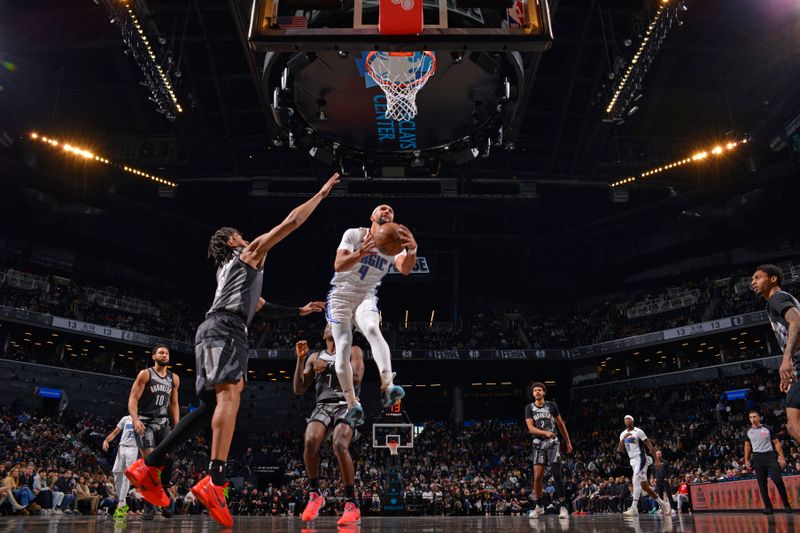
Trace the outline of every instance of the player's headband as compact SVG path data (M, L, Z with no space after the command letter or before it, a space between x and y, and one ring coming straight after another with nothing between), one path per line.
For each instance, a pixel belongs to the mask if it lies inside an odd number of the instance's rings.
M381 206L385 205L387 204L382 204L378 206L373 210L371 217L375 217L377 215L378 211L379 210Z
M624 419L623 420L631 419L632 423L634 421L634 417L633 417L630 415L625 415Z

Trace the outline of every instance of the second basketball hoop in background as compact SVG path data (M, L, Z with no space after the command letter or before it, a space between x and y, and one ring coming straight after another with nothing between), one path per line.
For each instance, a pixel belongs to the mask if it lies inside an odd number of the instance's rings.
M433 52L429 51L419 52L384 52L372 51L366 57L366 70L370 76L383 90L387 97L385 118L399 121L411 120L417 115L416 95L434 73L436 68L436 58Z

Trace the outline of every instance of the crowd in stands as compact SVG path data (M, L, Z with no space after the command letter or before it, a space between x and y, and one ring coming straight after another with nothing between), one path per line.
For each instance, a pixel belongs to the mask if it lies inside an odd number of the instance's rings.
M384 324L385 335L392 348L402 350L453 349L535 349L576 347L763 309L764 304L742 285L742 278L750 274L742 272L723 278L718 275L696 282L688 282L672 291L692 291L698 296L695 304L676 309L666 309L654 314L629 319L628 313L637 303L659 301L667 296L665 291L634 291L621 295L611 295L594 303L579 302L566 306L536 308L524 307L507 311L492 309L465 310L456 324L401 326L397 324ZM196 326L202 321L206 304L171 297L168 303L114 288L94 288L80 285L68 278L0 267L0 301L3 305L80 320L192 343ZM299 333L313 339L321 336L317 322L297 318L267 323L259 318L253 321L250 338L253 347L271 349L291 349ZM155 313L142 312L136 313L113 308L98 295L98 291L112 292L119 301L135 300L152 307ZM800 283L790 269L786 276L785 287L791 291ZM18 281L20 275L31 277L25 283Z
M758 370L750 375L688 384L610 393L601 389L602 401L592 396L576 396L564 416L572 438L574 453L564 455L563 469L568 501L574 512L619 512L630 504L630 475L628 459L616 452L623 414L631 414L663 454L669 469L670 492L679 495L687 483L737 480L752 475L744 468L742 436L747 424L747 408L758 407L783 443L788 462L784 474L800 473L800 451L781 425L785 410L774 371ZM525 513L531 507L530 442L521 420L487 420L460 424L428 421L416 439L413 451L401 451L400 459L409 511L422 514L464 515ZM115 451L101 452L101 442L117 421L84 414L57 418L38 416L13 405L0 408L0 476L3 480L0 509L7 513L102 513L118 505L110 473ZM235 482L229 501L234 513L261 515L299 514L305 504L306 478L302 462L303 440L301 432L274 431L266 434L240 434L228 471ZM189 487L204 474L209 447L203 434L177 452L171 492L174 512L197 513L202 510L190 494ZM368 437L353 442L357 499L364 513L377 512L386 476L384 450L374 450ZM321 449L321 493L332 502L324 512L334 513L342 506L334 504L343 497L338 468L329 445ZM748 399L726 402L721 393L736 388L749 388ZM275 476L268 482L258 483L258 466L270 465ZM133 512L143 507L135 490L126 499ZM642 513L655 508L655 503L644 498L640 503ZM552 478L546 480L546 494L551 496L555 489Z

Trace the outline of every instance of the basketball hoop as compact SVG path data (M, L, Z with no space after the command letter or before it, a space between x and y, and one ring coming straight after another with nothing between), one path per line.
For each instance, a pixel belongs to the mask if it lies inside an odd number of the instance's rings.
M385 118L400 121L412 120L417 115L416 95L434 73L436 68L436 59L434 53L430 51L418 52L386 52L370 51L366 59L366 69L371 78L380 86L386 95L387 103L385 114Z
M399 455L398 454L399 442L387 442L387 447L388 447L390 451L390 455L395 456Z

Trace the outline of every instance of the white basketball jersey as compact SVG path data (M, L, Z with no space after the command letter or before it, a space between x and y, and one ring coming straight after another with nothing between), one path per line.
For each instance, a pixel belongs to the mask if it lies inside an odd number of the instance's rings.
M390 266L395 264L396 259L408 254L405 250L395 256L386 255L375 250L372 254L365 256L348 271L336 272L330 284L338 289L344 289L350 291L364 293L373 292L380 286L382 278L386 275ZM368 228L351 228L346 231L338 248L354 252L360 250L364 239L368 232Z
M620 438L624 443L625 447L630 459L634 459L641 458L645 455L643 442L648 438L643 431L639 427L635 427L631 430L627 429L621 433Z
M121 430L121 434L119 446L137 446L135 438L135 430L133 425L131 416L128 415L121 418L116 427Z

